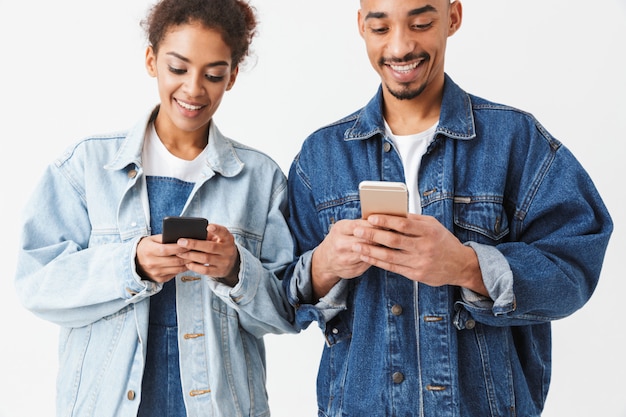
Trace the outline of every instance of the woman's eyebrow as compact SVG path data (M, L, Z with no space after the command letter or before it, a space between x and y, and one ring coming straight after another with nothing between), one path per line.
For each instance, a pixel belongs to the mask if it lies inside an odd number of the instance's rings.
M177 53L172 51L173 52L167 52L166 55L169 55L174 57L183 61L183 62L190 63L189 59ZM229 65L229 63L225 61L218 61L207 64L206 67L210 67L227 66Z

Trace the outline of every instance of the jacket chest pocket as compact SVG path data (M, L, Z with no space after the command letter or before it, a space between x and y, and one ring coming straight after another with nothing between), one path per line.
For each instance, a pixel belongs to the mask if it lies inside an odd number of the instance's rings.
M495 201L476 201L469 197L454 197L454 234L463 242L471 241L479 243L493 245L502 242L509 233L509 222L508 217L503 205L499 202Z
M358 195L352 198L347 198L340 201L334 201L334 204L329 204L322 207L318 212L319 220L325 234L328 234L334 224L341 220L350 219L361 219L361 211L360 202L358 199Z

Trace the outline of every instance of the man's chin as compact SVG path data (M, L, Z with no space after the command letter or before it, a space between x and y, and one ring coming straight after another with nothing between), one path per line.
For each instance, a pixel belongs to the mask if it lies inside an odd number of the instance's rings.
M395 98L399 100L410 100L415 98L419 96L423 92L427 85L423 85L417 88L412 88L409 86L404 86L400 88L392 88L387 85L386 87L389 93Z

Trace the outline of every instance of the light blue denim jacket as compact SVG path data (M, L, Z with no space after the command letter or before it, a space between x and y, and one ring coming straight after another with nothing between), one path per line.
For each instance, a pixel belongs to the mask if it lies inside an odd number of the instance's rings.
M550 321L568 316L587 302L596 285L612 227L611 219L590 178L569 151L543 128L530 114L467 94L446 76L440 119L434 140L422 160L418 184L423 214L435 217L464 243L475 249L490 299L454 286L431 287L374 267L356 279L340 281L327 296L313 303L310 278L311 255L336 221L360 218L358 183L363 180L405 181L401 160L384 128L381 91L361 110L313 133L304 143L291 168L289 178L290 225L296 241L297 261L290 267L284 282L300 328L317 320L326 338L317 384L319 415L336 417L419 416L455 417L540 416L547 394L551 370Z
M17 292L23 304L36 315L62 326L60 335L57 416L136 416L140 400L150 297L161 289L160 285L140 278L135 269L135 254L139 238L151 235L147 194L141 159L143 142L150 114L127 133L90 137L71 147L48 168L24 211L23 232L16 279ZM184 215L208 218L210 222L224 225L234 234L241 259L239 283L233 288L192 272L182 273L176 277L177 307L182 384L188 416L269 416L265 381L265 352L262 336L267 333L293 332L293 310L286 301L281 283L278 277L293 258L293 244L284 216L287 204L287 183L279 167L264 154L224 137L212 122L206 165L183 210Z

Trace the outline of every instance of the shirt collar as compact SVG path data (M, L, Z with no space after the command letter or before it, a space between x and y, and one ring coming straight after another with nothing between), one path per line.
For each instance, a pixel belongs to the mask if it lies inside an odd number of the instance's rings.
M444 84L442 105L439 123L435 135L442 134L454 139L465 140L473 139L476 135L471 96L464 91L446 74ZM364 108L347 118L354 118L354 123L345 133L344 140L352 140L366 139L378 134L384 134L385 130L382 109L382 84L376 94Z
M207 158L207 168L206 177L210 177L216 172L226 177L231 177L237 175L243 168L243 163L239 158L231 140L230 140L221 133L213 121L210 122ZM128 132L118 151L112 159L105 167L106 169L115 170L123 169L132 164L141 167L141 155L147 127L155 118L160 106L157 106L142 117Z

